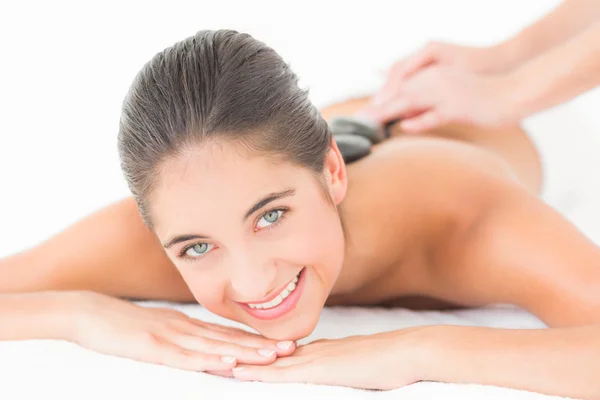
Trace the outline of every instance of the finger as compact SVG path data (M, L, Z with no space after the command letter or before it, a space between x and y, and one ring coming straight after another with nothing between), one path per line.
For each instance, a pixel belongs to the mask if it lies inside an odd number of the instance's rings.
M152 310L163 315L163 316L180 317L185 317L188 315L175 309L162 307L152 307Z
M318 384L327 375L327 371L325 371L314 362L303 363L286 366L257 366L241 365L231 370L234 378L244 381L256 381L278 383L289 383L293 382L302 383L313 383Z
M446 122L444 118L442 118L440 113L436 110L430 110L430 111L423 113L418 116L402 121L400 124L403 131L409 133L418 133L432 129L437 127L441 125Z
M404 59L395 62L387 71L385 81L376 93L371 96L368 103L371 108L380 108L390 101L396 94L396 92L401 81L401 71L403 70L403 66L406 61Z
M412 114L412 116L421 114L433 105L423 97L419 98L403 96L396 99L384 108L378 111L374 110L371 110L372 118L380 124L384 124L397 119L403 119Z
M277 354L275 350L267 348L256 348L243 346L234 343L189 335L179 335L174 335L171 339L175 345L194 351L201 352L206 354L223 355L229 355L233 356L240 362L252 364L258 364L262 365L269 364L276 360Z
M436 52L432 51L431 47L426 47L417 53L413 56L408 58L402 66L402 70L398 71L398 75L402 77L402 79L406 79L418 71L435 63L438 58Z
M165 340L160 346L155 346L155 351L153 359L151 362L176 368L193 371L220 370L228 370L237 365L237 361L235 357L228 355L221 356L212 354L207 354L178 346Z
M223 371L215 370L207 370L206 373L213 375L224 377L233 378L233 374L231 370L221 370Z
M384 106L392 100L396 94L398 88L401 83L400 79L394 75L390 75L382 86L369 100L368 105L375 109L380 108Z
M202 323L202 325L196 324L183 327L182 333L194 336L204 337L225 342L235 343L236 344L257 349L264 348L275 350L278 356L286 356L292 354L296 348L296 344L292 341L280 341L269 339L254 333L245 331L241 329L213 324Z
M233 341L237 344L247 347L254 348L271 349L280 357L288 356L294 353L296 349L296 342L287 340L280 341L269 339L256 335L240 335L240 336L225 334L220 335L216 335L215 339L228 342Z
M403 81L423 68L432 65L436 59L436 55L431 49L431 47L425 47L414 54L401 61L395 63L389 72L387 80L377 94L372 97L370 101L372 107L376 108L380 108L392 101Z
M224 333L235 334L260 338L264 338L264 336L242 329L235 327L223 325L215 323L211 323L196 319L192 318L189 318L189 322L193 325L197 326L204 329L208 329L212 331Z

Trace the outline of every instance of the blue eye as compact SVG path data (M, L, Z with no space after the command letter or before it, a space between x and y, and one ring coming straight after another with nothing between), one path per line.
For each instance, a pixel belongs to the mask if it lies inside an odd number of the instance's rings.
M180 252L179 257L188 261L194 261L202 257L209 252L215 246L211 244L202 242L201 243L197 243L185 248ZM284 214L290 209L286 208L280 208L271 210L262 215L257 224L258 229L275 225L285 218Z
M281 217L285 211L286 210L280 209L275 209L277 210L273 210L269 211L263 215L257 224L257 227L262 228L269 226L277 222ZM266 222L266 225L261 225L262 220Z
M189 257L194 258L196 258L208 252L210 244L206 243L198 243L184 250L184 254Z

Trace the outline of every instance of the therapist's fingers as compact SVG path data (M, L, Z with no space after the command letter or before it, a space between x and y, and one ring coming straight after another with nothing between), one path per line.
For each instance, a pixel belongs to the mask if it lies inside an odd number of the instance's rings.
M392 99L389 103L379 108L370 108L368 112L372 119L381 124L383 124L395 120L409 118L422 113L435 105L435 98L426 92L416 93L411 90L399 92L396 98Z
M401 96L397 99L394 99L389 103L379 108L368 105L357 111L354 115L357 117L369 119L379 124L386 124L392 121L403 119L411 118L424 112L429 108L426 104L419 101L411 101L406 97Z
M394 99L404 80L408 79L413 74L435 63L438 57L437 43L431 43L409 56L394 63L388 73L386 81L378 92L371 98L371 107L382 107Z
M371 98L369 102L369 107L374 108L382 107L392 99L396 94L400 80L394 71L399 68L398 64L402 62L397 62L391 67L386 79L386 80L382 86Z
M440 111L436 109L432 109L409 119L406 119L401 122L400 125L403 131L407 133L419 133L433 129L447 122Z
M405 79L422 69L431 65L437 62L439 58L438 50L439 46L434 42L429 44L405 60L403 64L397 72L402 79Z

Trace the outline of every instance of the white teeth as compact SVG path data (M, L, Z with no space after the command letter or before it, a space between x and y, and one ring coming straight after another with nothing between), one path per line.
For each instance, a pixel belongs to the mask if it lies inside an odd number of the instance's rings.
M274 303L273 306L279 305L283 300L284 299L280 296L282 295L278 295L278 296L274 298L271 302Z
M277 306L294 291L296 287L296 283L298 282L298 276L300 273L295 276L293 280L282 290L280 294L270 301L265 303L255 304L248 303L249 307L255 309L268 309Z

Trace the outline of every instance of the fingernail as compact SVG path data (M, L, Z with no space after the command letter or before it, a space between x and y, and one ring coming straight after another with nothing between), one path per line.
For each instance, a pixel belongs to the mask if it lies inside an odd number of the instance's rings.
M231 364L235 362L236 360L236 358L232 356L224 356L220 358L222 359L221 360L226 363Z
M244 367L236 367L232 368L232 371L236 372L244 370Z
M268 357L272 356L275 352L274 350L268 349L259 349L258 352L261 356Z
M282 342L278 342L277 345L278 348L283 350L287 350L292 346L293 342L291 341L280 341Z

